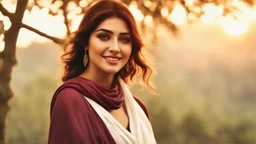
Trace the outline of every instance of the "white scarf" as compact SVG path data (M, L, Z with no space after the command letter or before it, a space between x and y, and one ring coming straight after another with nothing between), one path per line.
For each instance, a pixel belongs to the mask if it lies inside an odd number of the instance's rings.
M85 97L94 109L104 122L106 125L112 136L117 144L156 144L156 143L153 131L150 123L145 113L142 109L140 105L136 102L129 90L124 82L121 78L119 78L119 82L124 93L125 99L125 104L127 111L129 119L130 132L121 125L112 115L96 102L85 96Z

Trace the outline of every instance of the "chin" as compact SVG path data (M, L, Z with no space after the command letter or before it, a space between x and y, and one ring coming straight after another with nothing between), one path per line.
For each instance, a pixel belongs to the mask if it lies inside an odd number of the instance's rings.
M114 65L110 66L112 65L106 65L108 66L105 65L101 67L101 70L108 74L115 74L119 72L124 66L125 65L116 65L112 66Z
M113 74L117 73L119 70L113 70L115 69L110 70L109 68L109 70L105 70L106 73Z

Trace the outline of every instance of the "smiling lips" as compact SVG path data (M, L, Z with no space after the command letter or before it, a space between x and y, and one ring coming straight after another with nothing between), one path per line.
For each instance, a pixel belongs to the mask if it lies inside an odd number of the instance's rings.
M121 58L120 57L112 56L103 56L108 63L114 65L112 64L117 64L118 62Z

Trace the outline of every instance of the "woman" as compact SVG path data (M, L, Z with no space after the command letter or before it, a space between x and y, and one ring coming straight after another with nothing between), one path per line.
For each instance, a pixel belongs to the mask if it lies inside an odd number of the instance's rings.
M136 25L134 18L126 6L118 2L110 0L103 0L95 3L88 9L84 16L78 29L68 44L65 48L67 52L61 57L65 64L65 72L62 80L65 82L56 90L51 103L51 116L49 137L48 144L55 144L126 144L152 144L156 143L146 108L137 98L133 97L125 84L141 71L143 80L148 86L150 76L152 71L142 58L141 52L142 44Z

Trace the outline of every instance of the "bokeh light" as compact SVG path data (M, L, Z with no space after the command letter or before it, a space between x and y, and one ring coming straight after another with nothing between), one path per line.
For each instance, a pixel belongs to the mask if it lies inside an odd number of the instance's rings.
M218 5L211 3L204 4L202 9L195 5L195 0L186 0L186 5L191 8L192 8L195 13L203 12L203 14L200 18L201 22L205 24L217 24L221 26L225 32L231 35L236 36L240 36L247 32L250 27L250 24L256 20L256 7L250 7L243 2L239 1L230 1L229 4L237 8L240 11L234 11L229 15L223 16L224 5ZM63 2L58 0L53 3L55 4L49 5L49 2L43 1L39 4L50 7L41 9L37 6L33 6L32 11L25 11L23 22L51 36L59 37L61 38L65 37L67 31L64 22L63 11L58 10L63 4ZM171 12L166 6L161 9L161 15L165 17L170 21L176 25L180 25L184 24L189 20L194 20L197 18L196 14L192 13L187 14L187 12L181 4L177 3L176 4ZM85 0L81 0L78 7L75 2L69 2L67 9L68 11L67 19L71 20L70 30L74 32L77 28L82 18L81 12L83 7L87 6L89 3ZM19 47L26 47L34 41L42 43L48 40L32 32L28 32L26 29L22 29L19 34L19 37L17 43ZM152 25L154 18L149 15L144 15L140 9L138 9L137 2L133 1L129 6L130 10L138 22L144 21L148 26ZM6 8L9 12L14 12L16 7L15 4L8 0L2 0L1 2ZM1 14L0 13L0 18L4 23L4 29L7 30L10 28L11 23L9 19ZM153 7L154 3L148 0L143 3L147 7ZM53 16L48 14L50 10L58 15ZM0 50L3 50L3 44L0 45ZM33 4L31 0L28 4Z

